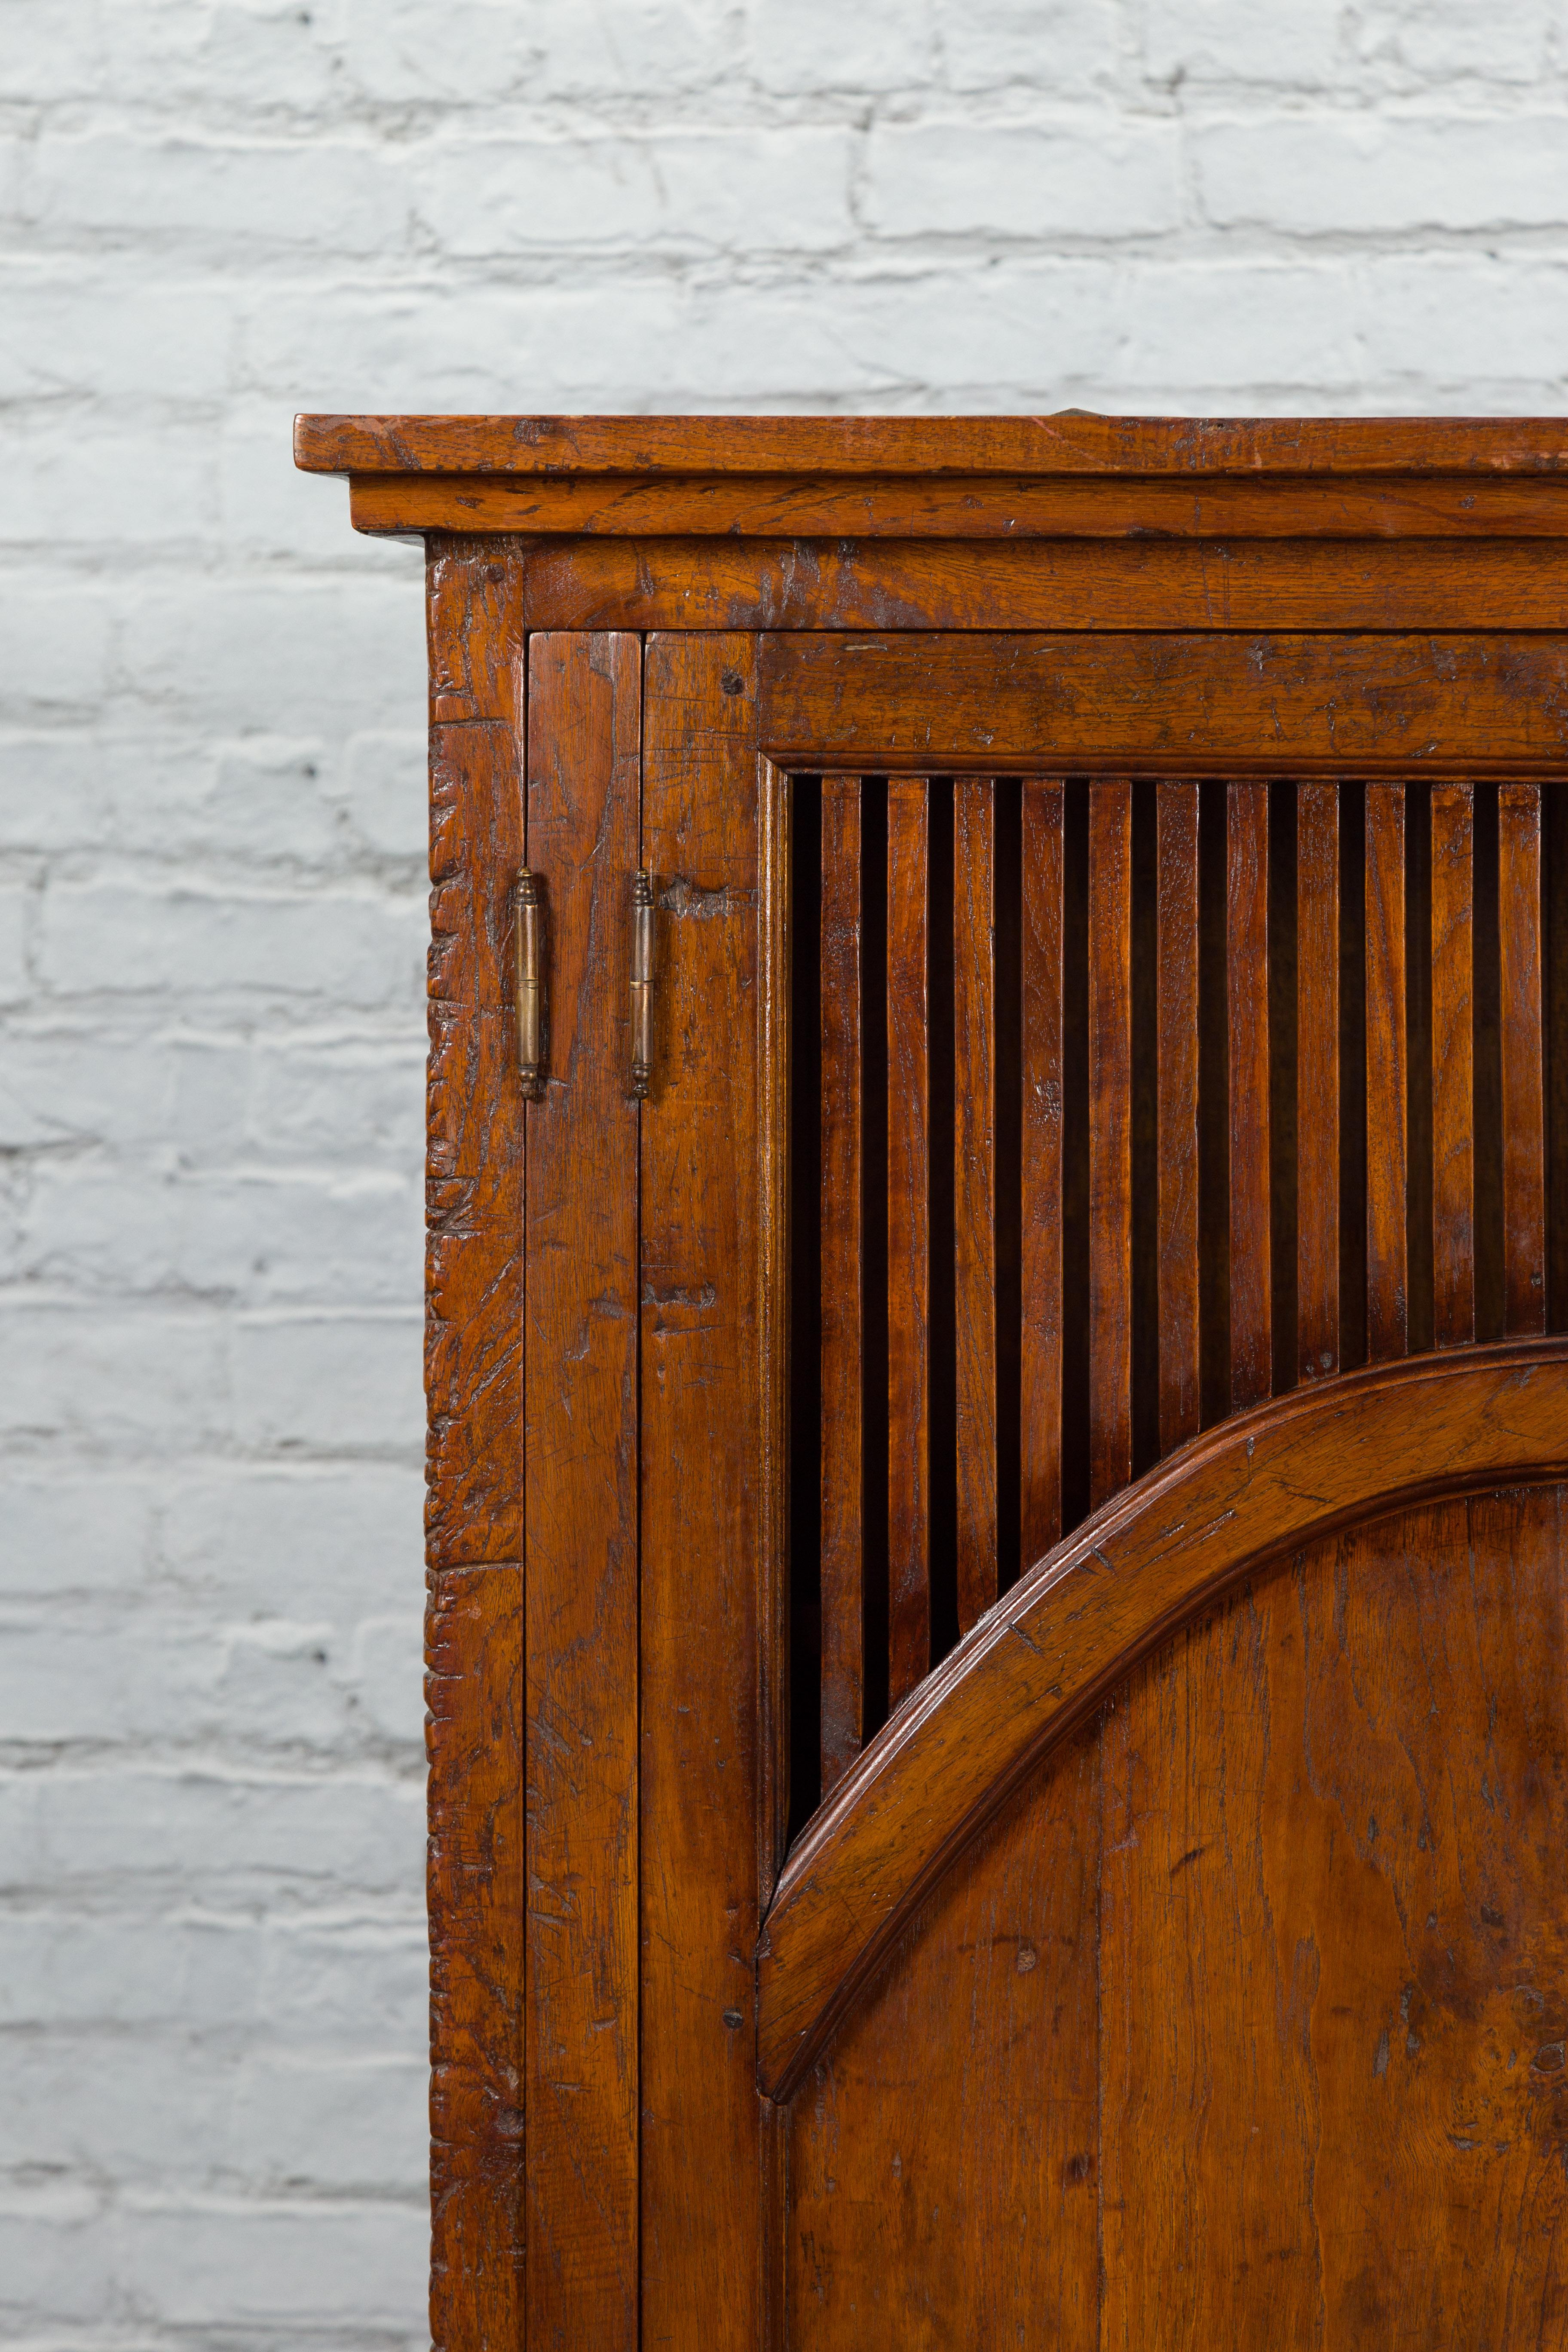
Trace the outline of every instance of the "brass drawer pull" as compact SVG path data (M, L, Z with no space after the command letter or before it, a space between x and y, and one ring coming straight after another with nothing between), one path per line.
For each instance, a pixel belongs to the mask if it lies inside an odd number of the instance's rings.
M541 898L539 877L526 866L518 874L515 889L516 924L516 984L520 1077L523 1097L539 1101L544 1095L543 1057L543 993L541 974Z
M655 974L654 896L651 872L639 868L634 877L631 973L632 1047L631 1093L636 1099L647 1100L651 1079L653 1021L652 1006Z

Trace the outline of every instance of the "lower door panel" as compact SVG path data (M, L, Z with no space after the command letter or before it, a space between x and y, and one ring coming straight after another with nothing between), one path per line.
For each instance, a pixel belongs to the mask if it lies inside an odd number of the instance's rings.
M1568 1696L1563 1664L1564 1487L1553 1484L1449 1498L1321 1539L1235 1587L1124 1679L1095 1720L1030 1776L925 1901L885 1968L798 2089L792 2106L787 2247L789 2342L819 2352L841 2346L1548 2346L1568 2337Z

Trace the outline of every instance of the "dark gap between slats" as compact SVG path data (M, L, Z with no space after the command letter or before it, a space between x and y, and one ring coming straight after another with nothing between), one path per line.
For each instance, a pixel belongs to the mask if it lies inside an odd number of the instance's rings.
M1496 784L1478 783L1473 790L1473 975L1472 983L1474 1099L1474 1267L1477 1341L1501 1339L1505 1327L1504 1226L1502 1183L1502 1075L1501 1070L1499 801Z
M1415 781L1405 786L1406 1107L1407 1110L1406 1214L1408 1347L1411 1354L1428 1350L1435 1345L1435 1311L1433 1168L1431 798L1429 784Z
M1568 811L1563 785L1547 782L1542 787L1543 994L1547 1168L1547 1250L1548 1327L1554 1331L1568 1330Z
M955 1646L958 1638L956 1435L956 1345L954 1274L953 797L951 782L931 782L929 802L929 911L928 949L930 1123L930 1530L931 1661L933 1666Z
M1273 1391L1278 1395L1296 1386L1298 1375L1298 1192L1297 787L1292 780L1269 784L1268 914L1268 1007L1270 1084L1270 1217Z
M996 1400L998 1591L1006 1591L1021 1573L1021 1369L1022 1276L1022 785L1017 779L997 780L994 806L994 1256L996 1296Z
M1199 786L1199 1141L1200 1423L1205 1427L1227 1416L1230 1409L1228 1027L1226 985L1227 855L1226 784L1206 781Z
M1131 986L1131 1474L1137 1477L1159 1460L1159 1176L1157 1127L1158 999L1159 995L1157 789L1152 780L1142 780L1132 786Z
M790 1252L789 1634L790 1794L788 1836L793 1842L820 1801L820 1083L821 1077L819 974L821 791L816 779L795 779L791 784L788 930L790 1013L788 1061Z
M1088 1515L1089 1486L1089 1202L1088 985L1089 811L1087 783L1079 778L1064 787L1063 1087L1062 1374L1062 1530L1064 1537Z
M862 1491L863 1738L867 1742L887 1719L889 1691L889 1440L888 1207L887 872L888 802L886 780L867 778L861 787L862 1078L861 1083L862 1218Z
M1345 1372L1365 1363L1367 1354L1366 1197L1365 895L1365 789L1358 781L1340 784L1340 1284L1341 1370Z

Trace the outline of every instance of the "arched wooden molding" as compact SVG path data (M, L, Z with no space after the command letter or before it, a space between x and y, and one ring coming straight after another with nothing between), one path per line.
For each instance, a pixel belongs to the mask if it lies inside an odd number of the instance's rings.
M1022 1778L1062 1738L1084 1722L1131 1668L1227 1585L1289 1549L1438 1495L1568 1475L1568 1339L1553 1338L1407 1360L1298 1391L1217 1425L1125 1491L1034 1567L981 1622L865 1750L790 1856L764 1925L758 1953L759 2082L771 2097L786 2100L934 1882Z

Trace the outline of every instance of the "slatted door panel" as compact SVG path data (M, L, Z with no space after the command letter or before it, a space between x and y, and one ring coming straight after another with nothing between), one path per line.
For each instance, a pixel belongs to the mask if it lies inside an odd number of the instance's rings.
M834 1788L882 1722L1032 1560L1142 1472L1205 1427L1293 1386L1409 1353L1548 1328L1545 1023L1551 991L1543 906L1542 786L1531 782L836 776L791 782L794 989L794 1827Z

